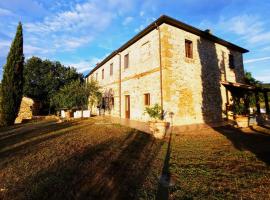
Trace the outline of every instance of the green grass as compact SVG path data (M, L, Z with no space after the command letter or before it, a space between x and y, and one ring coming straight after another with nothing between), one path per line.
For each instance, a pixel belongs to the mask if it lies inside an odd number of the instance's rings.
M164 140L157 140L147 134L115 124L102 123L108 120L95 118L87 120L68 122L57 124L53 122L42 122L14 126L0 130L0 199L164 199L270 199L270 132L268 128L256 127L252 129L237 130L229 127L198 130L198 131L168 134ZM168 187L159 181L162 174L166 176L172 185Z

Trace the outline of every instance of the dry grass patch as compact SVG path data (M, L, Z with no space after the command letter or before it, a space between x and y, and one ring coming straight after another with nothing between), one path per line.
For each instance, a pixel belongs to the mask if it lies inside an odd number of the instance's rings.
M35 123L2 130L0 130L0 190L0 199L165 199L265 199L270 198L270 162L269 158L270 146L270 133L269 129L258 127L251 129L238 130L227 127L212 129L205 129L190 133L184 133L168 135L164 141L157 140L147 134L115 124L111 124L105 119L96 118L87 120L68 122L57 124L52 121ZM162 174L166 175L171 186L167 187L159 180Z

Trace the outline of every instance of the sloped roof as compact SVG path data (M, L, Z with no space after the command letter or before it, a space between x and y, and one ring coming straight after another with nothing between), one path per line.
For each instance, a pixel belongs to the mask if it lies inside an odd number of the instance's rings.
M209 32L203 31L190 25L184 23L168 16L164 15L163 15L160 17L140 32L127 42L124 44L118 49L114 51L103 60L99 63L97 64L95 68L90 71L86 76L87 77L93 73L93 72L104 64L120 52L121 52L133 44L137 41L156 28L164 23L171 25L178 28L194 34L205 38L216 43L223 45L231 49L238 51L242 53L246 53L250 51L234 44L215 36Z

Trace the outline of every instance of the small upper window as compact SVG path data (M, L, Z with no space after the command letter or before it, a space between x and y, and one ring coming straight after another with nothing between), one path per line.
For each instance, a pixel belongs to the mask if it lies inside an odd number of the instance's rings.
M124 57L124 68L128 68L129 66L129 54L126 54Z
M104 69L102 69L102 79L104 79Z
M192 41L188 40L185 40L185 54L187 58L193 58L193 48Z
M150 104L150 95L151 94L148 93L144 94L144 104L145 106L149 106Z
M98 73L96 73L96 82L98 79Z
M110 74L112 77L113 73L113 63L111 63L110 66Z
M231 69L235 68L234 57L232 54L229 54L229 66Z

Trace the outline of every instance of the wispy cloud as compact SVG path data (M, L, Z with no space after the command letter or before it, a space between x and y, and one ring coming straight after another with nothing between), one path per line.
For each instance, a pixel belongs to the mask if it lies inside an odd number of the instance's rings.
M136 33L142 30L148 25L157 19L153 17L147 17L139 27L134 30Z
M261 61L270 60L270 57L262 57L262 58L248 59L244 61L245 64L250 63L258 62Z
M99 34L106 29L117 16L115 11L118 7L118 6L123 4L123 1L115 0L109 0L106 2L101 2L96 0L92 1L89 0L84 3L79 3L74 5L68 10L62 11L46 17L43 21L31 23L26 23L24 26L28 37L28 41L30 45L44 48L49 49L56 52L67 51L72 51L84 46L88 45ZM127 24L131 22L133 18L128 16L123 23ZM128 4L124 4L121 8L125 8ZM46 38L47 42L42 42L43 38Z
M258 16L256 15L251 15L245 14L243 15L235 16L231 18L226 18L222 17L218 23L218 27L226 32L231 32L238 35L245 41L250 44L261 43L265 42L266 41L270 41L270 31L266 29L265 30L266 24L266 22Z
M26 31L37 33L42 33L63 32L67 31L71 32L76 31L81 31L82 28L88 28L92 27L92 29L99 30L104 29L109 23L113 17L113 13L107 10L103 10L98 4L89 2L82 4L78 4L70 10L58 13L58 14L45 18L43 22L29 23L25 24Z
M0 53L0 57L5 57L7 52L8 52L8 48L9 49L11 45L11 41L7 40L0 40L0 49L1 49Z
M71 66L76 68L78 72L83 73L89 72L96 64L102 60L101 58L93 57L88 60L81 60L77 62L71 62L63 63L67 66Z
M13 12L11 12L11 11L6 9L0 8L0 16L14 16Z
M122 25L126 26L127 25L133 21L133 17L129 16L125 18L122 24Z

